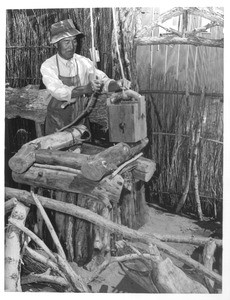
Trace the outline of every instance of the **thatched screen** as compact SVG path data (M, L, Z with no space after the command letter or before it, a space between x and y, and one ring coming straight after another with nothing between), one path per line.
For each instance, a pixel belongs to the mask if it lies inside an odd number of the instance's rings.
M198 189L203 211L210 216L217 215L217 210L222 211L223 150L223 49L219 48L187 45L156 45L152 46L137 46L138 81L140 90L146 95L148 106L149 137L151 138L151 147L148 154L155 158L159 164L161 173L157 182L152 184L151 193L160 197L160 201L172 207L176 207L187 185L189 189L185 205L190 211L197 212L197 205L194 199ZM158 9L146 9L141 22L143 26L150 23L160 13ZM218 26L210 29L209 33L199 34L210 39L223 38L223 28ZM188 16L187 31L201 26L203 18L196 16ZM170 25L176 25L178 30L182 24L182 16L172 19ZM155 28L152 34L158 36L160 28ZM207 96L202 99L200 94L204 89ZM193 141L197 135L197 151ZM190 173L191 179L188 183ZM196 175L196 165L198 170Z
M6 35L6 81L12 87L22 87L31 84L40 85L41 80L40 67L43 61L51 56L55 51L54 46L49 44L49 32L51 24L67 18L71 18L79 30L85 34L85 37L79 41L78 53L90 57L89 49L91 46L90 11L88 8L78 8L74 9L52 9L8 10L6 13L7 28ZM110 76L112 76L112 58L111 43L112 19L111 8L105 8L103 9L94 9L95 46L99 51L101 55L98 67L104 71Z
M139 46L135 47L134 42L139 30L156 19L160 11L154 8L118 8L117 13L117 29L122 60L126 77L132 81L133 88L146 96L147 103L148 135L150 142L147 155L155 159L159 165L161 171L157 180L153 179L149 184L150 199L157 195L159 201L171 207L177 206L183 194L187 190L185 208L197 213L197 197L200 197L203 212L211 216L217 216L217 210L222 211L223 145L223 48L186 45L167 45ZM90 58L91 37L90 26L90 13L88 8L68 9L7 10L6 55L6 81L13 87L21 87L30 84L35 84L39 85L41 81L40 68L42 62L54 53L54 48L49 45L49 28L52 23L67 18L72 18L75 24L86 36L81 42L78 52ZM97 8L93 10L94 16L95 43L100 53L99 68L115 79L121 78L118 62L115 52L114 42L112 12L111 8ZM204 17L188 15L186 29L191 30L202 25ZM210 33L201 33L199 36L217 39L223 38L223 27L216 26L210 29ZM172 19L170 26L179 29L184 25L182 15ZM159 36L159 27L151 31L152 36Z

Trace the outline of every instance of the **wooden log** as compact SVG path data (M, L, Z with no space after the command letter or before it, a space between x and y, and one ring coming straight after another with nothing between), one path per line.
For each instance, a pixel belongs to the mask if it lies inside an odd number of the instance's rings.
M64 278L65 278L64 274L60 271L56 263L48 259L47 258L47 257L38 252L39 251L34 250L28 246L26 246L24 255L28 255L36 261L41 263L46 266L48 267L46 268L51 268L54 272L58 274Z
M209 39L196 36L194 37L190 36L186 37L180 37L173 35L169 35L171 36L155 37L139 37L135 38L135 41L136 45L140 46L153 45L159 45L163 44L168 45L177 45L175 44L188 45L201 46L216 47L223 48L224 46L224 40L222 39Z
M213 265L214 261L215 260L214 255L216 248L216 243L213 241L209 241L205 246L203 252L202 259L203 257L203 263L205 267L211 270L213 269ZM208 289L210 293L214 293L214 286L215 282L214 281L209 279L210 278L205 277L205 281Z
M30 230L19 222L20 221L16 221L12 218L9 218L9 222L16 227L22 231L32 239L47 253L48 257L52 259L55 263L56 261L55 256L53 254L43 241L39 238Z
M21 281L22 285L34 283L36 282L37 283L41 282L44 283L55 284L61 286L65 288L67 288L69 287L69 283L63 278L59 276L47 275L46 273L44 274L30 274L26 276L23 276Z
M91 180L96 181L102 180L100 179L110 173L117 168L117 167L130 158L141 151L148 143L148 139L146 138L141 141L136 143L131 147L125 143L119 143L112 147L108 148L92 157L90 157L87 161L83 163L81 169L83 176Z
M36 231L37 229L36 234L37 234L39 238L43 240L43 237L44 221L42 217L41 213L39 209L36 209ZM43 196L43 190L42 188L38 188L37 190L37 194L41 196Z
M65 275L68 281L72 285L73 291L78 292L90 292L90 291L83 279L77 274L76 274L72 268L68 263L68 262L63 259L60 255L56 254L57 262L58 265L61 270Z
M21 270L21 263L22 233L18 228L13 225L8 225L6 232L5 253L5 290L12 292L17 292L22 291L21 288L20 272ZM9 220L11 219L15 220L24 226L27 215L29 211L28 207L14 199L15 206L13 209Z
M40 149L35 151L35 159L36 163L40 164L57 165L80 170L83 164L87 163L87 160L91 159L90 155L70 152L66 152L55 150L44 149ZM127 166L126 170L133 169L134 178L147 182L151 179L156 169L156 163L152 160L147 158L141 157L137 158L136 162L131 163Z
M62 213L56 212L55 213L54 220L56 229L57 231L58 238L60 241L63 247L65 246L66 238L66 234L65 225L66 215ZM55 191L55 199L64 203L66 202L66 198L67 194L65 191Z
M141 157L136 160L136 163L134 163L134 167L132 172L135 179L147 182L151 179L153 175L156 170L156 165L155 161L152 160L144 157Z
M123 186L123 178L119 175L117 175L111 179L107 177L99 182L92 181L87 179L82 175L81 171L77 174L67 172L35 167L31 166L29 170L22 174L12 172L12 176L15 181L19 183L22 183L33 186L37 186L50 189L55 189L65 191L67 192L80 193L91 196L97 200L104 202L106 206L110 206L108 199L111 201L118 202L120 198L121 191Z
M37 207L39 210L45 222L48 229L55 244L57 250L60 256L65 259L66 257L64 251L62 247L55 231L47 215L45 210L41 204L37 196L32 191L31 194Z
M83 125L80 125L76 128L72 128L72 132L68 131L60 132L38 138L23 145L19 151L9 160L9 166L11 170L17 173L22 173L26 171L35 161L35 150L42 149L51 149L56 150L61 149L72 146L78 143L84 133L87 132L87 128Z
M5 202L5 214L9 213L14 207L15 205L15 197L13 197L13 198Z
M222 247L222 240L215 239L206 237L200 237L192 235L193 236L179 235L163 235L155 233L154 232L153 236L161 240L161 241L175 243L186 243L201 246L205 246L205 244L213 240L218 247ZM150 236L152 236L151 234Z
M54 165L64 166L76 169L81 169L82 164L89 158L89 155L71 152L67 152L55 150L45 149L40 149L35 151L35 162L39 164L43 164Z
M152 279L155 285L160 293L194 293L198 294L201 293L209 293L207 289L200 283L191 279L187 276L185 274L181 269L174 265L170 259L166 258L165 260L159 262L153 263Z
M128 228L125 226L117 224L98 215L90 211L80 207L67 203L63 204L62 202L43 197L39 197L40 200L43 206L53 210L57 210L64 213L72 215L78 218L86 220L92 223L110 230L111 232L121 234L128 239L134 240L149 244L153 244L157 246L163 252L196 269L197 272L208 277L209 278L214 280L218 283L222 284L222 276L214 272L209 270L201 264L192 259L186 255L180 252L166 244L158 239L144 233ZM9 188L6 188L5 191L12 194L12 191L14 194L17 190L18 199L26 202L27 203L31 202L30 197L27 192L13 189Z
M200 237L181 235L165 235L154 233L150 234L149 233L149 238L154 237L164 242L181 243L186 243L201 246L205 246L208 242L213 241L214 241L217 247L222 247L222 240L212 238L204 237ZM6 187L5 190L5 197L8 199L15 197L21 201L25 203L34 204L31 196L29 192L17 189ZM39 196L40 201L41 200L43 205L48 208L56 210L55 209L55 207L51 206L49 208L49 198ZM5 207L9 207L13 206L13 201L9 200L5 203ZM121 222L122 221L118 220L114 223L121 224ZM115 215L116 217L120 216L118 212ZM114 205L118 211L117 204L114 204ZM47 207L46 200L48 204L48 206ZM9 205L8 203L10 201ZM70 214L73 215L75 214Z
M73 216L67 215L66 218L65 223L66 241L66 248L68 261L73 261L74 259L74 235L75 223L75 219ZM67 195L66 199L68 203L76 204L77 195L73 193L67 193Z

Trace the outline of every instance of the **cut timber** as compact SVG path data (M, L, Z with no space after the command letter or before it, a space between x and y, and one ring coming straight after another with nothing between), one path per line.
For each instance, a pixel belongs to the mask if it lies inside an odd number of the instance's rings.
M138 258L120 262L121 267L130 278L139 284L149 292L152 293L208 293L208 291L203 285L198 282L191 279L180 269L172 263L172 262L168 257L164 260L159 256L150 256L148 259L140 254Z
M109 206L108 199L111 201L118 202L120 198L124 180L120 175L117 175L111 179L107 177L100 182L96 182L86 179L79 170L79 174L60 171L32 166L29 170L22 174L12 172L12 176L15 181L19 183L23 183L32 186L36 186L51 189L61 190L67 192L80 193L91 196L104 203Z
M134 164L135 166L133 170L133 174L134 178L142 181L147 182L151 179L153 175L156 170L156 165L155 161L152 160L144 157L139 157Z
M88 160L93 159L90 155L83 154L71 152L67 152L55 150L41 149L35 151L35 159L36 163L40 164L57 165L80 170L83 164L86 165ZM151 179L156 169L156 164L153 160L147 159L149 158L139 157L135 162L131 163L127 166L126 170L133 169L133 174L135 179L141 180L147 182Z
M45 197L38 196L40 201L43 206L50 209L55 210L68 214L72 215L78 218L86 220L96 225L101 226L111 231L111 233L115 233L122 234L124 238L130 239L144 243L148 244L152 244L156 245L159 249L165 253L194 268L199 273L206 276L211 279L215 280L217 283L222 284L222 276L208 269L198 262L197 262L186 255L182 253L171 247L165 243L156 238L150 236L146 234L131 229L125 226L120 225L115 223L100 216L88 210L69 203L63 203L59 201L50 199ZM31 203L31 197L28 192L10 188L5 188L6 198L10 195L17 195L18 200L28 203L33 204L33 200Z
M76 169L81 169L82 164L88 159L89 155L71 152L62 151L58 150L42 149L35 151L35 162L41 164L55 165L64 166Z
M205 246L203 252L203 262L204 266L211 270L213 269L213 265L214 261L215 260L214 255L216 248L216 243L213 241L209 241ZM214 281L209 279L205 277L205 281L208 289L210 292L210 293L214 293Z
M56 150L68 147L78 143L84 133L87 132L87 128L83 125L80 125L75 128L72 128L71 131L58 132L53 134L38 138L28 143L24 144L21 148L9 161L9 166L11 170L17 173L22 173L26 171L35 161L35 150L42 149L51 149Z
M160 262L153 263L152 279L155 285L160 293L209 293L207 289L201 284L187 277L183 271L172 263L172 262L168 257L166 259Z
M13 225L8 225L6 233L5 252L5 290L12 292L17 292L21 291L20 275L21 267L21 263L22 233L18 228ZM28 207L14 199L15 206L12 211L11 215L11 219L17 220L19 222L24 226L29 209Z
M88 160L82 165L81 169L83 176L91 180L95 181L99 181L104 176L110 173L117 168L117 167L130 158L141 151L148 143L148 139L146 138L136 143L131 147L125 143L119 143L99 153L92 157Z

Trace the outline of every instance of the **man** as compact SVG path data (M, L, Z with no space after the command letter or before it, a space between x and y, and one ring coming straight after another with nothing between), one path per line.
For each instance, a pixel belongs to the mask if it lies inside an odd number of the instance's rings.
M75 53L77 45L77 36L84 35L76 29L71 19L67 19L56 23L51 26L51 36L50 43L56 47L58 53L48 59L42 64L41 69L42 79L44 84L52 97L47 108L47 115L45 125L45 134L51 134L72 122L83 110L86 100L86 96L90 96L95 92L113 92L121 90L121 86L115 81L111 79L103 72L95 68L91 60ZM63 104L67 102L68 105L63 109Z

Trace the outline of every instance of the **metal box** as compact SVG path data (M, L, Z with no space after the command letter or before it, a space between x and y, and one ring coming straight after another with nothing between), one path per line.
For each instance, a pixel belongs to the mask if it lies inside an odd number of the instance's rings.
M130 143L139 141L143 139L147 136L146 111L146 106L145 97L141 96L138 100L126 101L122 101L117 104L108 103L108 109L109 131L109 138L110 142L125 142Z

